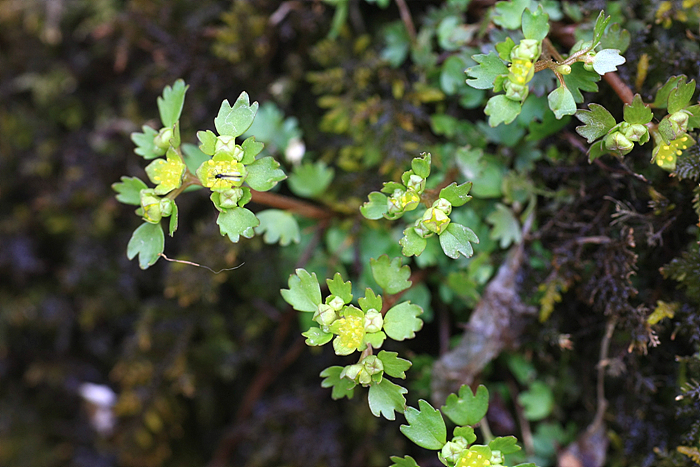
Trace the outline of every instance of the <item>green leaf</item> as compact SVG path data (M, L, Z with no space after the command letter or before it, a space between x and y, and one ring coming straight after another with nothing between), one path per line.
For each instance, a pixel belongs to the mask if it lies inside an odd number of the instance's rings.
M402 247L402 254L407 257L414 256L419 256L425 249L427 245L427 240L416 233L413 225L409 225L403 232L404 236L400 239L399 243Z
M441 247L446 255L453 259L457 259L461 255L469 259L473 254L473 248L471 243L480 243L477 235L469 228L455 222L451 222L446 229L439 237Z
M602 136L607 134L609 130L617 124L614 118L607 109L600 105L593 103L588 106L590 110L586 110L582 109L577 111L575 115L584 125L576 127L576 132L587 140L589 144Z
M179 211L178 207L175 202L171 200L172 211L170 215L169 228L169 236L173 237L174 232L177 230L178 226L179 215Z
M312 346L320 346L324 345L329 342L333 338L334 334L329 332L325 332L318 327L312 325L306 332L302 333L302 336L306 337L305 345Z
M355 382L347 378L340 378L340 375L344 368L340 366L332 366L322 371L320 375L321 377L325 378L321 384L322 387L327 388L332 387L332 399L336 400L345 397L352 399L354 392Z
M688 122L688 130L692 130L696 128L700 127L700 105L695 105L686 107L685 110L690 114Z
M402 20L391 23L385 28L383 33L386 46L381 52L381 58L388 61L393 68L400 66L405 60L410 49L410 37Z
M498 56L503 60L510 63L511 57L511 51L516 45L512 38L508 36L504 41L496 44L495 48L498 53Z
M273 158L268 156L259 159L246 167L248 175L245 181L252 189L259 191L268 191L280 181L286 178L284 171L279 168L280 164Z
M142 128L143 133L132 132L130 137L133 143L137 146L134 152L147 160L153 159L165 154L165 149L162 149L155 146L154 139L158 134L158 132L149 126L144 125Z
M466 80L467 84L477 89L492 89L497 76L502 75L507 75L509 71L505 63L492 51L488 55L480 54L471 57L480 65L466 69L467 75L473 78Z
M616 49L623 53L626 51L629 46L631 39L629 31L622 29L618 23L613 24L606 30L601 39L600 46L604 49Z
M400 426L401 432L408 438L416 444L426 449L439 450L446 444L446 428L445 423L439 411L435 409L427 402L422 399L418 401L419 409L409 407L405 410L404 415L409 424Z
M463 205L471 199L472 197L468 194L472 187L473 183L472 182L468 182L458 185L455 181L440 191L439 197L445 199L451 203L453 207L458 207Z
M369 406L372 413L377 417L382 416L388 420L395 420L395 412L403 413L406 405L404 394L408 392L405 388L399 386L384 378L380 383L371 385L369 389L368 398Z
M604 141L605 140L601 140L594 143L589 149L588 153L589 159L589 163L598 158L608 153L608 151L605 146Z
M411 165L413 173L425 179L430 175L431 163L432 158L430 153L424 153L421 157L417 157L412 160Z
M320 287L315 273L309 273L305 270L300 268L295 271L296 275L290 275L288 282L289 289L282 289L281 294L286 302L292 306L296 311L316 312L319 306L322 302Z
M625 58L621 56L619 50L613 49L604 49L597 53L594 57L592 64L594 69L598 74L603 75L607 73L616 71L618 66L626 62Z
M554 112L555 118L560 119L566 115L575 115L577 108L572 94L565 86L560 86L548 95L548 102L550 109Z
M255 229L255 234L260 235L264 234L263 239L266 244L273 244L278 243L283 246L286 246L293 242L300 243L300 231L298 223L292 214L286 211L274 209L269 209L260 212L256 215L260 223Z
M471 40L475 32L474 28L464 27L463 20L460 16L451 15L446 17L441 20L436 29L436 34L439 47L447 51L452 51L457 50Z
M464 437L469 445L475 442L477 438L476 434L474 432L474 428L470 426L458 426L453 430L453 434L455 437L459 436Z
M683 109L688 106L695 90L696 84L694 79L687 83L679 83L678 86L671 91L668 98L668 112L671 114Z
M159 195L164 195L178 188L182 185L182 181L186 168L179 155L171 145L167 152L167 159L158 158L150 163L145 169L148 176L152 183L156 184L155 193Z
M379 311L382 309L382 299L380 295L376 295L372 289L366 287L365 293L365 297L359 298L358 302L362 310L366 312L372 309Z
M408 279L410 276L410 268L406 265L401 267L401 259L397 257L390 260L388 255L384 254L377 259L371 258L370 263L373 277L379 286L388 294L396 294L410 287L411 283Z
M551 389L544 383L540 381L534 381L527 391L521 392L518 396L518 401L523 407L524 411L524 415L527 420L534 421L541 420L550 415L554 407L554 397Z
M499 451L505 455L511 454L517 452L521 450L521 447L517 445L517 439L513 436L508 436L506 437L499 437L495 438L489 442L488 447L493 451Z
M122 176L121 181L111 185L112 189L117 192L116 199L120 202L126 204L140 206L140 190L148 188L146 184L137 177L130 177Z
M249 97L246 92L242 92L232 107L227 100L223 100L218 114L214 121L217 132L222 136L230 136L237 137L243 134L252 124L258 109L258 103L255 102L251 105L249 101Z
M353 297L352 290L352 284L350 281L344 282L340 273L336 272L332 280L328 278L326 281L329 288L330 293L336 296L341 298L346 304L351 302Z
M254 236L254 228L259 225L259 221L256 216L252 212L245 208L237 207L224 210L220 212L217 221L222 236L227 235L233 243L237 243L241 235L246 238L250 238Z
M395 456L390 457L390 460L394 463L389 467L420 467L416 462L411 456L406 455L402 458Z
M529 7L533 10L536 6L536 3L530 0L512 0L510 1L501 1L497 2L494 8L493 21L498 25L504 28L513 30L521 28L521 18L525 9Z
M394 306L388 311L384 317L384 324L383 328L388 336L397 341L402 341L406 339L411 339L415 337L415 332L419 331L423 325L423 321L418 317L423 311L421 307L406 301Z
M499 240L500 248L506 248L512 243L519 244L522 238L521 229L518 221L511 210L506 206L500 203L496 203L496 210L492 212L487 216L486 221L494 226L493 227L489 237L495 240Z
M623 113L625 121L631 124L645 124L651 122L653 114L649 106L643 103L641 96L636 93L631 104L626 104L625 103Z
M160 225L161 224L144 223L134 231L127 247L127 256L131 261L138 253L139 259L139 265L141 269L146 269L155 263L159 258L164 249L164 233Z
M597 18L594 28L594 32L592 42L593 47L597 46L601 40L607 26L611 19L609 15L606 19L604 11L601 10Z
M364 337L364 344L373 346L371 348L377 349L381 347L383 343L386 338L386 334L381 331L377 331L379 332L366 333Z
M445 405L441 407L442 412L456 424L463 426L476 424L485 416L488 409L489 401L489 394L487 388L482 385L478 386L476 393L472 393L468 385L462 385L457 394L450 394L447 399Z
M408 360L398 358L398 352L390 352L382 350L378 353L377 357L381 360L384 366L384 372L390 376L398 378L405 379L405 371L409 369L413 364Z
M542 5L538 5L534 12L529 9L525 9L522 15L522 29L525 39L531 39L541 41L548 35L549 29L549 15L543 10Z
M521 113L522 102L512 100L501 94L493 96L489 99L483 112L489 117L488 126L495 127L502 123L509 124Z
M680 75L678 76L674 76L669 78L665 84L657 91L653 105L656 108L666 108L669 96L672 91L680 84L682 85L686 80L686 75ZM132 135L132 141L133 139L133 133Z
M254 162L256 157L263 149L265 145L261 142L256 141L254 136L250 136L244 140L241 146L244 152L244 155L241 161L244 165L248 165Z
M166 86L164 89L162 97L158 97L157 101L160 117L164 127L172 127L179 120L184 104L185 93L188 87L181 78L174 83L172 87Z
M584 99L581 90L588 92L594 92L598 91L597 81L601 79L600 75L592 71L584 70L582 62L577 62L571 65L571 73L563 77L567 88L573 96L576 103L582 103Z
M291 191L298 196L309 198L314 198L324 194L333 179L334 171L332 168L328 168L324 162L320 161L314 163L306 162L294 167L287 183Z
M360 212L365 218L373 220L381 219L388 210L388 204L387 197L383 194L379 192L371 192L368 196L368 201L363 204L360 208Z
M218 140L217 136L210 130L204 131L198 131L196 135L200 142L199 149L204 153L210 156L214 155L215 151L216 144Z
M465 74L466 62L460 55L452 55L446 59L442 66L440 74L440 87L445 94L451 96L457 93L459 89L465 87Z

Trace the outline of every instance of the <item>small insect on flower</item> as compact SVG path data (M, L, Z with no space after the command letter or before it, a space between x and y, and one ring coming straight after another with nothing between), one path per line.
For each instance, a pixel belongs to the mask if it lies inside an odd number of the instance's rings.
M218 173L220 174L216 174L214 178L219 179L229 179L233 181L237 182L241 180L241 174L228 174Z

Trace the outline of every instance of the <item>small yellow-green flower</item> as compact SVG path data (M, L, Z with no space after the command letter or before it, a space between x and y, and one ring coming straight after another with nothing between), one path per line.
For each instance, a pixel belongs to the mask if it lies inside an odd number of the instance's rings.
M349 355L363 345L365 333L364 313L360 310L351 306L347 306L344 311L344 316L334 321L330 329L337 335L333 342L334 351L338 355Z
M156 184L155 193L159 195L164 195L181 186L186 167L175 150L171 147L166 154L166 159L159 158L150 163L145 170L152 183Z
M197 170L197 175L204 186L216 192L223 192L235 187L240 187L243 183L247 175L247 171L244 165L230 157L216 157L203 163Z
M681 155L683 151L694 144L696 142L687 134L685 134L666 145L662 140L658 143L653 152L653 156L652 161L665 170L671 171L675 170L677 157Z
M431 207L425 213L422 218L422 225L430 231L435 233L440 234L447 228L450 222L450 219L447 214L443 211L437 208Z
M474 445L464 453L457 463L455 467L486 467L492 465L491 459L492 455L491 450L488 446Z

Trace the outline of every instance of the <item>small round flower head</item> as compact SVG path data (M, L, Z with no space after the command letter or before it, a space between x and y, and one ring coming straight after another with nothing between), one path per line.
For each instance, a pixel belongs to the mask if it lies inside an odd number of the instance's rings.
M210 188L212 191L221 192L227 191L233 187L240 187L243 183L247 175L247 171L244 165L239 162L231 160L221 160L211 159L202 164L197 171L197 175L204 186Z
M154 144L160 151L156 152L163 155L171 145L170 141L174 136L172 128L164 127L159 132L154 138Z
M365 331L368 333L378 332L382 329L383 325L383 317L381 313L375 309L370 309L365 313L364 322Z
M226 155L232 157L236 161L240 162L243 158L244 154L243 148L235 143L235 137L229 136L218 136L215 146L215 150L214 155Z
M450 222L450 219L446 213L442 210L432 207L427 209L423 216L421 221L423 225L431 232L435 233L440 234L447 228Z

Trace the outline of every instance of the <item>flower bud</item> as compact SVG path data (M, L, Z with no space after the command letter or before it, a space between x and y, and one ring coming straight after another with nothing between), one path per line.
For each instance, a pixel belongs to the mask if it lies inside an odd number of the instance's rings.
M518 45L514 47L511 51L511 60L516 60L518 59L530 61L534 61L540 56L541 52L541 44L539 41L532 39L522 39Z
M143 211L142 216L145 221L151 223L155 224L159 223L162 217L161 198L155 195L154 189L145 189L140 191L140 204Z
M686 132L689 119L689 115L685 110L681 110L669 115L668 120L674 123L678 126L679 130L674 133L678 134ZM674 128L675 131L675 125Z
M215 147L215 155L224 154L232 156L235 160L240 162L244 156L244 152L241 146L235 144L235 137L229 136L218 136Z
M167 198L162 198L160 201L160 209L162 217L167 217L171 215L172 214L173 206L173 202L171 199Z
M614 131L605 138L605 145L607 149L611 151L622 152L628 152L632 150L635 145L627 139L623 134L618 131Z
M154 145L163 151L163 154L170 146L170 141L173 137L173 132L172 128L164 127L159 132L154 138Z
M443 198L439 198L438 200L433 203L432 207L436 209L438 209L445 213L447 215L451 214L452 208L452 204L447 200Z
M425 179L417 175L414 174L409 177L409 180L406 186L409 190L413 190L417 192L421 192L424 187L425 183Z
M361 370L363 370L363 365L359 364L348 365L344 367L339 376L341 378L345 377L352 380L356 380Z
M383 326L383 317L381 313L375 309L370 309L365 313L364 328L367 333L372 333L377 332L381 330Z
M446 213L440 210L432 207L431 206L424 214L421 221L423 225L430 231L434 233L440 234L446 229L450 222L450 219Z
M454 438L450 441L444 445L441 451L442 457L449 462L453 464L457 462L461 456L463 452L467 449L468 443L464 437L459 436Z
M329 326L337 319L337 315L336 311L330 306L326 304L319 304L317 310L314 314L313 319L315 321L323 327Z
M369 375L372 375L383 372L384 370L383 362L375 355L369 355L362 360L362 364Z
M503 464L504 460L503 453L499 450L492 450L492 455L490 461L491 465L499 465Z
M338 311L339 311L344 307L345 303L343 299L337 296L334 296L328 304L333 310Z
M571 67L572 66L563 64L564 65L560 65L555 68L555 71L562 75L569 75L571 72Z
M219 201L219 205L221 208L228 209L235 207L237 207L239 201L243 196L243 190L240 188L232 188L228 190L220 193Z
M388 214L394 214L399 213L403 211L403 207L402 196L406 193L402 190L398 189L397 188L391 196L387 198Z
M433 235L433 231L432 233L424 224L421 218L420 220L417 220L414 226L414 230L419 237L423 238L427 238Z
M504 81L504 87L506 91L505 96L509 99L515 101L523 102L527 97L529 93L529 87L525 84L517 84L513 82L509 81Z
M637 141L644 142L648 139L648 130L646 126L641 124L632 124L627 128L621 130L624 136L630 141L637 142Z

